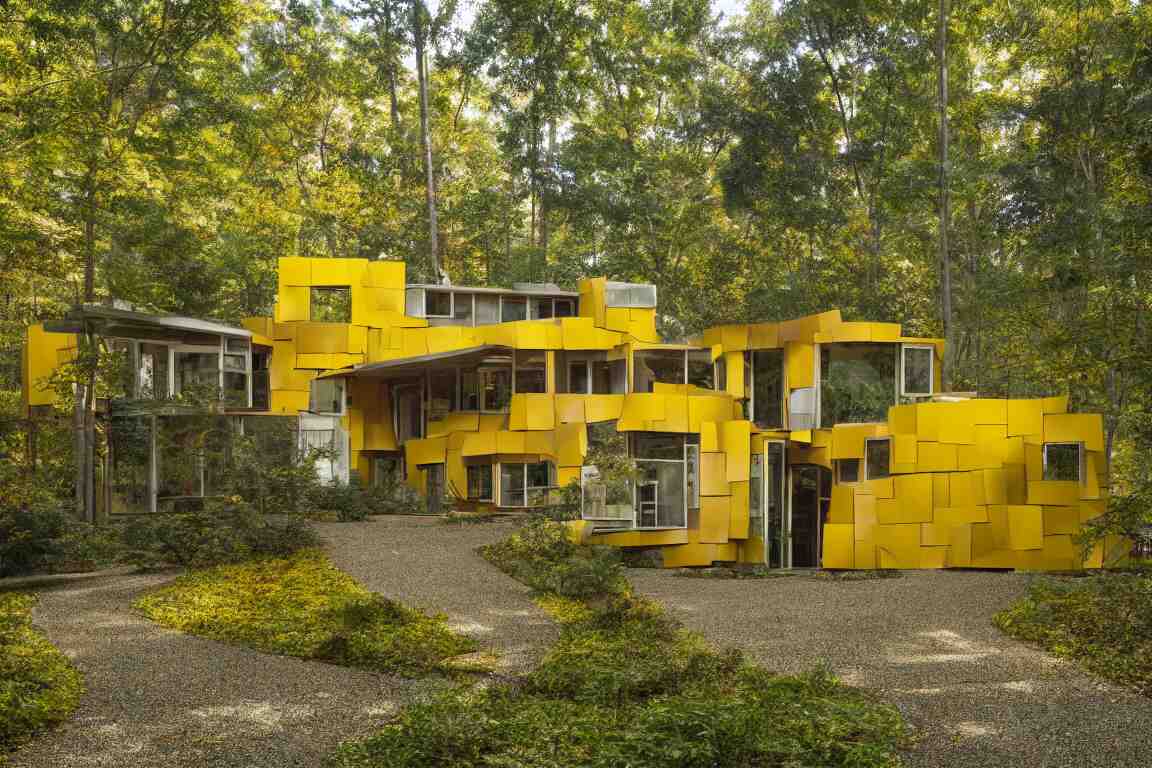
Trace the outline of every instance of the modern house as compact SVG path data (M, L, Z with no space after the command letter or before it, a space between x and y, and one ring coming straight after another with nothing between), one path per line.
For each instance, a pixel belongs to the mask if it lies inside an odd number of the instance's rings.
M573 534L597 543L654 550L668 567L737 562L780 568L1000 568L1054 570L1096 567L1121 555L1125 543L1112 540L1083 559L1072 537L1105 506L1106 484L1102 417L1067 412L1067 397L1009 400L941 394L939 380L942 340L906 337L895 323L845 322L837 310L785 322L719 326L686 344L663 343L657 334L655 286L586 278L574 293L543 283L503 289L407 283L403 262L282 258L274 317L246 319L241 327L85 305L57 323L29 328L25 366L26 400L33 413L54 399L40 384L75 349L75 333L88 329L129 361L121 416L110 429L102 498L109 514L165 511L213 494L213 467L188 459L188 414L176 407L141 409L138 404L206 385L224 395L221 427L262 435L289 426L293 447L328 446L324 477L370 484L403 481L426 496L432 512L449 496L459 505L517 510L550 503L569 483L580 486L581 520L570 523Z

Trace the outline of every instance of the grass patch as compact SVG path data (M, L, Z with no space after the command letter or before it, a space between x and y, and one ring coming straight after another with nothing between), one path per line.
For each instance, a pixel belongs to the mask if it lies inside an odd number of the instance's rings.
M907 736L898 711L874 700L868 693L842 686L823 670L795 677L778 676L749 664L738 651L718 652L668 618L658 604L633 594L615 553L571 544L558 524L537 521L501 542L481 550L494 564L538 590L537 602L561 624L561 637L538 666L522 680L477 691L458 691L410 709L370 740L343 745L331 762L341 768L460 768L483 765L511 768L582 766L597 768L742 768L746 766L851 766L862 768L898 765L897 751Z
M1099 675L1152 696L1152 572L1130 572L1126 573L1106 573L1083 578L1061 580L1046 578L1034 581L1025 597L1010 608L997 614L993 619L996 626L1013 637L1040 645L1057 656L1073 660Z
M77 705L82 691L81 676L66 657L31 626L31 612L36 598L26 594L0 593L0 765L6 761L4 755L32 735L66 719Z
M462 665L454 658L476 650L475 641L449 630L443 616L430 616L368 591L349 576L335 568L319 550L307 550L289 557L262 559L236 565L225 565L194 572L137 601L135 606L154 621L185 632L272 653L413 676L433 672L459 671Z

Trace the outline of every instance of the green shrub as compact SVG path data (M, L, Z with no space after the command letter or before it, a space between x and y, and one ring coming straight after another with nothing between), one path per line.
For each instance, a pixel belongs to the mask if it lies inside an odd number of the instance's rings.
M1152 573L1109 573L1072 580L1040 579L1033 582L1027 596L1010 608L997 614L993 620L999 628L1013 637L1038 644L1056 655L1075 660L1094 672L1122 684L1131 686L1147 695L1152 695Z
M482 555L491 563L518 580L539 591L577 598L590 598L626 593L628 589L618 550L608 547L579 546L569 541L565 526L544 518L536 518L505 540L481 549Z
M185 575L172 584L138 600L136 606L154 621L182 631L274 653L410 675L451 668L448 659L476 650L474 641L449 630L442 616L431 617L368 592L349 576L335 568L319 550L309 550L284 558L269 558L236 565L223 565Z
M81 676L63 654L31 627L31 610L35 600L32 596L12 593L0 593L0 764L4 763L4 753L12 749L29 736L45 728L62 721L75 709L82 691Z
M370 515L375 513L374 498L357 484L334 483L318 485L309 490L308 506L312 513L322 517L331 516L341 522L363 521Z

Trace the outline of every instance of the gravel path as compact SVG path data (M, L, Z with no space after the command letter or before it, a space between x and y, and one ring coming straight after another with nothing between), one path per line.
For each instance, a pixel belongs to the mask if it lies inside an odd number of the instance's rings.
M488 564L474 552L477 547L504 538L519 524L511 521L465 524L447 524L436 518L387 516L360 523L330 523L316 526L326 540L333 563L373 590L429 612L446 614L451 628L477 638L482 650L498 653L497 671L503 674L518 674L529 670L558 636L557 626L531 600L529 589Z
M897 704L917 731L919 741L906 757L908 765L929 767L1008 766L1015 768L1115 768L1152 765L1152 700L1119 689L1002 634L991 625L990 617L1023 594L1030 576L1004 573L926 571L906 573L903 578L848 582L800 576L755 580L725 580L676 577L672 572L632 570L629 577L639 590L662 601L674 616L718 645L742 647L767 667L784 672L798 672L824 663L848 683L879 690L884 698Z
M108 576L41 592L33 621L83 671L86 692L75 715L58 729L33 741L12 757L12 768L285 768L297 766L314 768L343 740L367 736L398 709L444 683L411 680L313 662L269 655L167 630L135 614L129 606L137 596L171 579L171 575Z

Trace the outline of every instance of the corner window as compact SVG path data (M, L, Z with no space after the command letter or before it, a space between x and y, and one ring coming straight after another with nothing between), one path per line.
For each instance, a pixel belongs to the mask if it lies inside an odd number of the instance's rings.
M515 355L515 393L542 393L546 391L546 360L544 351L528 351L516 350Z
M854 484L859 482L860 478L860 459L837 459L838 477L839 484Z
M904 345L902 349L901 368L902 395L913 397L924 397L929 396L933 393L934 365L934 347L923 345Z
M467 500L472 501L482 501L489 502L493 501L493 466L489 464L476 464L467 466Z
M866 479L878 479L890 476L890 464L891 442L889 438L882 438L874 439L870 438L865 441L865 467Z
M527 301L524 297L504 296L501 299L500 322L508 322L519 321L527 319Z
M554 468L551 462L539 462L535 463L500 463L500 506L509 507L529 507L542 506L547 503L549 489L553 486Z
M711 390L716 389L715 368L711 356L711 350L688 350L687 355L687 383L705 389Z
M310 291L310 321L317 322L347 323L351 321L351 304L350 287L313 287Z
M1043 447L1043 480L1083 482L1083 448L1081 443L1046 443Z
M450 292L442 291L426 291L425 296L425 316L447 318L453 316L453 297Z
M684 385L686 378L684 350L670 350L648 349L635 351L633 355L633 391L639 393L653 392L655 383L663 383Z

